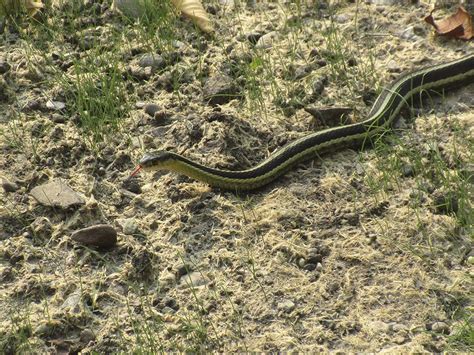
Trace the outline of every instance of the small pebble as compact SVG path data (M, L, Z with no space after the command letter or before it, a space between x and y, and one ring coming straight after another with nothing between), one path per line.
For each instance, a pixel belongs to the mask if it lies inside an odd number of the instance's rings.
M415 171L413 165L409 164L403 164L401 168L402 172L402 175L405 177L412 177L415 175Z
M134 218L128 218L120 220L118 222L122 228L124 234L127 235L132 235L136 233L138 229L138 227L136 223Z
M66 107L65 103L60 101L56 101L48 100L46 103L46 107L51 110L59 111L64 109Z
M290 300L284 300L286 301L279 302L277 305L277 309L286 313L288 313L292 312L295 308L296 307L295 303Z
M138 65L143 68L148 67L150 67L154 69L160 69L165 67L165 61L160 55L153 53L146 53L141 56L138 62Z

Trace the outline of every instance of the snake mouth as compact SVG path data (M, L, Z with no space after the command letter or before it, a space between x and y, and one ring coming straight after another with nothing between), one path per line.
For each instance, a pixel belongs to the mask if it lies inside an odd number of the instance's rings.
M130 175L130 177L132 177L136 175L142 168L141 164L140 166L139 164L132 172Z

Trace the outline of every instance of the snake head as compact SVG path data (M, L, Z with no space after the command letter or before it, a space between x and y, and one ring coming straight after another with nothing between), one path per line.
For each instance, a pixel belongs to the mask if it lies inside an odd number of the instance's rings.
M148 171L163 169L167 167L167 163L174 159L174 154L170 152L166 151L157 151L151 152L145 154L139 162L139 165L143 170Z

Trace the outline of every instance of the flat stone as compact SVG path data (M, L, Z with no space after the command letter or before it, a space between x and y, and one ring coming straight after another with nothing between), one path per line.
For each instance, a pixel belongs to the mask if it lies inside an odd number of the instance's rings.
M94 246L100 248L109 248L115 245L117 240L117 233L113 227L109 225L101 224L103 225L97 225L78 230L71 235L71 239L79 243L90 246Z
M36 199L40 204L47 206L54 207L58 207L66 209L86 204L85 201L81 196L62 181L55 180L53 181L36 187L31 190L30 195Z

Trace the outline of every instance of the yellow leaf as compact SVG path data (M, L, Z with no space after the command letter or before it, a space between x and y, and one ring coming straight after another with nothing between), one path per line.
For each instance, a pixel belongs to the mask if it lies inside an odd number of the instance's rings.
M209 33L214 30L211 22L207 14L199 0L172 0L173 5L187 17L191 19L203 32Z
M0 16L7 15L14 15L19 14L22 9L26 9L29 16L34 16L40 9L44 7L44 5L41 0L37 1L33 0L0 0Z

